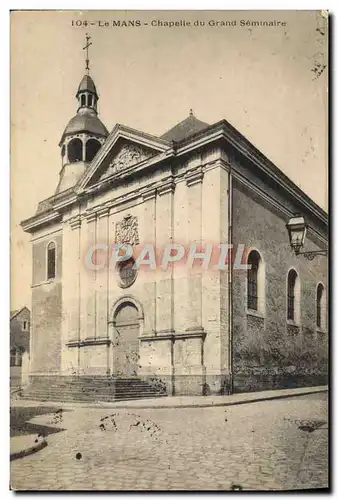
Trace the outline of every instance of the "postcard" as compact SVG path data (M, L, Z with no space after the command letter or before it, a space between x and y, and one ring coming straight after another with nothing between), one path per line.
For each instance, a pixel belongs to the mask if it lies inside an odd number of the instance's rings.
M328 287L328 11L94 11L11 11L11 310L10 315L11 489L17 491L300 491L329 489L328 462L329 306Z

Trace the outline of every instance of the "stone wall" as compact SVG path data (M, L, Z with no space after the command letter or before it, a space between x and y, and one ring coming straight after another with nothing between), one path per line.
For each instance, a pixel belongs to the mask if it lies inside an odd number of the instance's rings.
M31 334L31 373L56 372L60 371L61 351L62 287L62 232L57 232L40 238L33 242L33 268ZM50 241L54 241L56 245L56 275L54 279L46 281L47 255L47 247Z
M238 181L234 181L233 200L233 246L243 243L247 249L255 248L260 252L265 268L265 311L261 313L250 313L247 309L246 271L234 270L233 275L233 358L234 388L238 391L289 385L312 385L323 382L327 373L327 353L328 331L319 331L316 327L316 285L321 281L327 290L327 258L318 256L311 262L300 256L296 257L290 247L286 227L287 217L273 209L269 203ZM291 267L297 270L300 280L300 320L298 325L287 321L287 274ZM309 233L305 245L310 249L319 249L318 243Z

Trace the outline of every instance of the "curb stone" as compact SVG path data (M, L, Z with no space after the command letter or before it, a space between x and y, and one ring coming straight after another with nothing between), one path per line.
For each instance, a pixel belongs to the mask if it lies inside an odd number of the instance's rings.
M175 396L170 403L163 404L159 404L160 399L163 403L166 398L162 398L146 403L145 399L141 400L127 401L113 401L109 402L100 400L89 402L84 402L76 401L72 402L52 401L36 401L20 399L31 406L46 404L57 407L70 408L87 408L128 409L161 409L198 408L232 406L280 399L284 399L326 392L329 390L328 386L309 387L290 389L263 391L255 393L247 393L247 398L243 392L243 399L239 399L230 401L225 397L219 396L221 400L217 402L218 396L213 400L215 401L185 402L179 401L175 402ZM18 403L16 399L14 403Z
M169 409L176 408L174 409L185 408L204 408L208 407L210 408L214 407L231 406L247 404L258 402L266 401L270 401L280 399L285 399L293 397L297 397L325 392L328 392L328 388L324 389L320 389L313 391L308 391L300 393L292 393L288 394L274 395L270 397L259 397L247 400L227 402L226 401L218 403L198 403L184 404L175 406L175 404L169 405L163 405L159 406L155 405L143 406L135 404L136 405L131 404L118 406L112 402L110 406L108 402L103 402L97 401L97 406L104 408L125 409Z
M28 456L41 450L47 446L48 444L46 440L45 439L32 446L17 452L14 452L10 454L10 461L11 461Z

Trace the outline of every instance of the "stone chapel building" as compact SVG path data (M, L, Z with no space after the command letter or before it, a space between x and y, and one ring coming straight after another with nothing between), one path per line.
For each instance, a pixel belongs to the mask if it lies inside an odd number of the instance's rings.
M33 258L30 379L27 397L107 399L169 394L225 394L235 391L322 383L326 380L328 327L326 302L328 282L327 258L321 256L310 262L291 250L285 224L294 213L301 213L308 223L307 246L317 250L327 246L328 214L316 204L251 143L224 119L211 125L198 120L191 111L187 118L159 137L118 124L109 132L98 116L98 93L92 77L86 73L77 90L78 110L64 130L59 143L62 167L54 195L40 202L35 215L22 222L23 229L31 234ZM251 270L235 268L230 257L220 269L196 265L190 270L184 264L161 269L159 260L154 270L145 265L135 271L133 258L114 266L86 266L88 249L98 244L109 247L116 243L128 243L136 249L153 244L158 256L166 244L182 244L187 250L192 243L226 244L246 249L240 264L250 264Z

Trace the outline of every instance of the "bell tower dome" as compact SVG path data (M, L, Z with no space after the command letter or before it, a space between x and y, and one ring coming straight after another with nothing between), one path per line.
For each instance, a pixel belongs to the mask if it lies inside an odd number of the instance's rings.
M77 114L69 121L62 135L59 145L61 149L62 167L60 174L60 178L56 193L60 192L75 185L97 153L108 136L108 131L98 116L97 105L99 97L93 80L89 73L89 67L88 50L90 37L86 36L87 42L85 49L87 49L86 72L79 85L76 95L78 102Z

